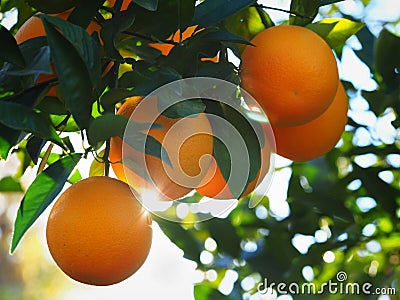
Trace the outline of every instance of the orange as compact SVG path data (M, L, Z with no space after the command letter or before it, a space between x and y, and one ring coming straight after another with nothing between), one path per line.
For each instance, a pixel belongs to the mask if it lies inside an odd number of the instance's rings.
M189 38L197 32L203 30L201 29L196 31L197 27L197 25L196 25L188 27L181 35L181 32L179 28L174 34L170 36L167 40L171 40L176 43L182 42L183 41ZM170 52L174 46L174 45L166 43L151 43L150 46L157 49L161 51L162 55L167 56ZM218 60L218 55L212 58L203 58L200 60L204 61L208 61L217 62Z
M347 120L348 102L346 92L341 82L338 87L337 93L332 103L324 113L315 119L303 125L283 128L273 126L273 130L275 137L277 153L278 154L294 161L305 161L317 158L327 153L336 145L344 131Z
M259 185L266 175L269 169L270 165L270 157L272 146L270 142L269 143L271 137L268 130L264 124L262 124L265 141L265 143L261 151L261 167L255 179L248 184L245 190L241 193L239 197L234 196L221 172L220 168L216 165L216 160L213 160L209 169L206 175L200 184L196 189L198 193L209 198L225 200L244 197L250 193Z
M19 44L29 39L34 38L40 36L45 36L46 34L43 24L40 18L39 18L34 15L27 20L20 28L16 33L15 38L18 44ZM55 71L52 65L53 73L51 74L42 74L38 76L37 83L44 82L55 78L56 76ZM101 26L93 20L86 30L89 34L96 32L100 32ZM72 10L69 10L62 13L51 15L56 16L64 20L66 20L70 14ZM47 96L51 96L56 97L57 95L55 86L48 91Z
M136 272L144 263L148 255L152 241L152 218L132 194L129 186L125 183L109 177L100 176L87 178L72 185L59 196L50 213L47 224L46 233L48 247L53 258L62 271L75 280L84 283L94 285L109 285L121 282Z
M126 10L131 2L133 1L131 0L123 0L121 7L121 10ZM107 2L109 7L113 7L115 4L116 0L107 0Z
M255 98L266 113L272 125L283 127L300 125L312 120L323 113L334 99L338 84L338 71L336 61L331 49L323 39L311 30L303 27L291 25L272 27L262 31L250 41L256 46L247 46L243 52L242 57L241 69L242 87L246 90Z
M140 162L143 154L125 144L124 151L122 138L117 137L111 137L109 158L112 163L112 167L117 177L123 181L127 182L145 197L147 191L156 191L160 200L175 200L184 196L200 183L203 173L201 167L208 167L211 162L211 156L213 149L213 139L211 126L205 114L203 113L194 117L190 117L181 119L171 119L161 115L154 122L164 127L151 129L148 134L157 140L165 149L171 161L172 169L168 164L164 163L161 159L151 155L145 155L145 164ZM116 114L132 118L132 114L138 104L142 101L142 97L132 97L127 99ZM143 170L147 170L152 180L143 178L134 170L127 165L131 161L135 162ZM150 109L153 112L157 112L157 102L151 98L147 98L143 101L149 101ZM135 113L134 121L149 123L145 114L137 117ZM203 160L200 168L200 159ZM126 167L122 164L127 161Z

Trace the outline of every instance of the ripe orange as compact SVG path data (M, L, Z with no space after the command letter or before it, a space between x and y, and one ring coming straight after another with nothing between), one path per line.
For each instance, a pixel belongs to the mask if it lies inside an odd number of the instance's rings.
M300 26L289 25L271 27L259 33L250 41L256 46L246 46L242 56L241 75L243 88L249 92L255 98L265 111L272 125L283 127L303 124L314 119L326 110L334 98L338 84L338 71L336 61L331 49L322 38L312 31Z
M126 10L131 2L133 1L131 0L123 0L121 8L121 10ZM109 7L113 7L115 4L116 0L107 0L108 5Z
M344 131L347 120L348 102L346 93L343 85L339 83L337 93L332 103L324 113L315 119L303 125L283 128L273 126L273 130L275 137L277 153L278 154L294 161L305 161L317 158L325 154L329 151L336 145Z
M181 35L181 32L179 28L174 34L170 36L167 40L171 40L177 43L185 40L189 38L197 32L202 30L203 29L197 30L197 25L196 25L188 27ZM174 46L174 45L166 43L151 43L150 46L159 50L162 52L162 55L167 56L170 52ZM203 61L208 61L217 62L218 60L218 55L212 58L207 58L207 57L200 59Z
M211 156L213 149L213 139L211 126L205 114L202 113L195 117L179 119L171 119L161 115L154 121L164 127L151 129L148 134L160 142L168 154L172 164L172 168L166 164L160 159L151 155L145 155L145 161L146 165L140 165L144 170L147 170L158 190L157 193L162 200L175 200L184 196L200 183L203 173L199 164L202 157L202 167L208 167L211 162ZM143 178L128 167L124 167L122 160L136 162L136 164L140 164L140 159L144 154L126 145L124 149L130 149L123 152L123 142L121 138L117 137L111 137L109 158L112 163L112 167L117 177L122 180L129 183L133 187L141 193L148 191L154 191L155 187L147 180ZM127 99L116 114L133 118L130 116L142 99L141 97L132 97ZM137 118L135 114L135 122L148 122L145 116ZM151 111L157 111L157 105L156 101L152 101Z
M34 38L40 36L45 36L46 34L43 24L40 18L39 18L34 15L27 20L20 28L17 32L15 38L18 44L19 44L29 39ZM55 78L56 76L55 71L52 65L53 73L51 74L42 74L38 76L37 83L44 82ZM93 20L86 30L89 34L96 32L100 32L101 26ZM70 10L57 14L53 15L65 20L67 19L71 12ZM56 97L57 95L55 87L52 87L48 92L47 96L51 96Z
M116 179L101 176L87 178L74 184L61 194L51 210L47 224L46 233L48 247L53 258L62 271L75 280L84 283L94 285L109 285L121 282L133 274L142 266L148 255L152 240L152 218L133 195L128 185Z
M259 185L266 175L269 169L270 165L270 157L272 146L269 141L270 141L270 131L262 124L265 139L265 143L261 151L261 167L258 173L256 178L248 184L246 188L239 197L234 196L221 172L220 168L217 165L215 160L213 160L208 171L206 175L198 187L196 188L197 192L204 196L215 199L220 199L222 200L238 198L244 197L250 193Z

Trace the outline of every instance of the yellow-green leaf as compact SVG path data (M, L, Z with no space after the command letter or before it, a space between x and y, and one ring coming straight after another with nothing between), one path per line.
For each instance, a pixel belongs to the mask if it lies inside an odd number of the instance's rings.
M312 30L322 37L333 49L337 48L343 45L346 41L349 38L363 28L365 24L363 23L352 21L348 19L342 18L326 18L315 23L309 24L306 27Z

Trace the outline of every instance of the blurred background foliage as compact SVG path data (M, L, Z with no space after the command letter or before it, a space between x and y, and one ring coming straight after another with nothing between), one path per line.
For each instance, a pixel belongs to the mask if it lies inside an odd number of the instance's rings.
M291 163L279 158L275 178L283 179L274 181L270 191L256 208L250 209L246 198L241 199L234 210L225 218L216 218L193 225L178 224L155 218L166 235L184 251L186 257L196 262L204 278L195 287L195 299L268 299L257 292L258 285L266 279L270 282L302 283L311 282L318 286L329 280L336 281L337 272L347 272L349 282L370 282L375 287L395 287L399 294L400 264L400 171L400 141L399 137L400 85L400 22L399 18L385 18L385 11L375 19L366 19L366 12L379 1L362 0L358 1L347 0L340 3L326 5L320 8L317 18L344 17L367 24L346 45L335 49L341 68L351 68L349 61L342 61L346 48L354 50L355 55L370 69L372 82L367 89L360 83L345 77L345 72L341 73L350 101L349 121L346 131L337 147L322 158L306 163ZM13 150L20 163L12 172L4 172L9 166L2 160L0 184L0 299L57 299L55 287L62 291L63 287L39 250L44 246L43 241L27 238L23 245L23 250L10 257L9 248L13 217L9 212L20 200L25 187L23 173L32 164L23 145ZM270 17L272 10L249 7L226 19L222 24L231 32L250 39L267 24L287 22L290 18L275 20ZM1 0L1 18L14 10L18 11L17 21L12 30L16 30L35 11L22 0ZM377 295L372 296L360 295L295 295L293 299L378 299ZM271 196L276 189L285 194L284 200L279 202ZM300 5L301 1L292 1L292 9L307 9ZM389 4L387 10L394 1L382 1ZM394 296L379 299L399 299ZM361 68L359 61L352 66ZM39 295L36 286L41 286Z

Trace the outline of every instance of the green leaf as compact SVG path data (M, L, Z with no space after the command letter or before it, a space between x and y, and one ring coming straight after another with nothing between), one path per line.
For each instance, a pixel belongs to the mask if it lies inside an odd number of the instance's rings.
M2 101L0 101L0 122L6 126L11 128L24 131L29 132L33 134L38 137L51 141L64 148L63 142L48 119L43 117L40 113L20 104Z
M14 224L14 228L11 247L11 253L13 253L24 234L57 196L61 191L66 181L80 159L81 155L82 154L76 153L64 157L52 164L39 174L27 190L18 210L16 219Z
M335 49L345 44L346 40L350 37L355 34L366 25L363 23L352 21L348 19L342 18L327 18L322 20L315 23L309 24L306 27L312 30L322 37L329 45L331 48Z
M159 39L165 39L177 30L180 26L179 21L180 21L179 0L166 1L164 0L158 2L157 10L153 11L150 11L138 5L134 5L134 10L136 14L134 25L132 27L136 33L147 36L151 36L156 37Z
M118 51L115 47L115 45L119 37L122 32L129 29L132 25L135 19L136 14L133 10L129 9L121 12L120 14L116 14L113 18L109 19L102 23L101 36L102 40L104 43L104 48L107 54L118 59L122 59L122 58Z
M78 3L68 18L68 21L81 27L86 29L90 23L93 19L95 15L98 11L104 2L103 0L87 0L85 1L78 1Z
M383 79L385 84L389 90L394 90L399 87L400 81L400 56L397 54L400 53L400 37L395 35L384 28L376 41L375 46L374 61L377 72L381 75Z
M27 142L26 147L27 152L34 164L37 164L38 160L39 157L42 149L46 143L46 140L43 139L38 137L32 136L34 137L29 138Z
M240 107L232 107L226 104L210 100L206 100L206 113L214 114L220 117L234 128L230 129L227 125L214 124L211 122L214 137L219 137L214 139L214 155L222 174L235 198L240 198L248 183L255 179L261 166L261 146L256 134L252 126L244 116L244 113ZM228 149L224 143L228 143L238 139L239 138L243 139L244 144L243 147L231 147ZM230 162L238 159L239 156L241 161L235 162L235 166ZM242 173L234 170L243 167ZM248 154L248 160L247 162L243 156ZM247 174L243 173L247 170ZM250 165L244 165L248 163Z
M182 225L178 223L167 221L159 217L153 216L154 220L158 223L160 227L167 237L176 245L184 251L184 256L191 260L198 261L203 247L202 246L193 234L193 231L188 230L182 227Z
M118 136L122 138L129 119L124 116L108 113L93 120L88 130L88 140L90 144L94 146L101 142L103 142L110 138L114 136Z
M239 257L241 251L240 242L241 244L241 239L236 231L236 228L232 224L230 219L222 219L214 218L205 222L208 228L212 238L217 241L218 241L219 249L223 252L227 253L233 257Z
M160 142L159 142L153 137L149 135L144 134L138 131L132 132L129 129L123 136L123 141L133 148L143 153L143 152L163 160L167 164L172 167L172 163L171 162L168 154L165 149ZM163 157L160 153L164 152Z
M79 26L73 24L60 18L46 15L41 15L41 18L45 20L56 27L62 31L64 38L70 42L74 47L84 61L89 73L92 83L95 87L99 86L101 79L101 66L99 44L94 38L90 37L86 30Z
M23 192L23 190L19 182L15 180L10 176L9 176L2 178L0 181L0 192Z
M146 96L158 88L168 83L172 82L176 80L182 79L182 76L172 68L165 67L144 75L148 78L146 80L136 85L133 91L135 95Z
M61 90L65 99L67 108L69 109L80 129L85 129L89 127L91 116L93 98L91 77L85 62L75 47L47 21L47 18L42 18L43 23L46 31L48 41L50 46L55 67L60 83Z
M36 82L37 78L40 74L50 74L53 72L50 64L50 50L46 43L46 39L43 37L37 37L26 41L19 45L19 48L23 56L26 63L23 68L17 66L9 63L5 63L3 68L0 71L0 85L9 88L8 85L10 85L7 80L11 80L11 77L17 76L19 81L22 81L22 84L18 91L24 88L31 87Z
M216 63L205 61L206 62L201 62L198 69L197 76L202 77L211 77L220 79L228 81L238 85L240 82L240 77L236 68L235 65L230 62L220 62Z
M0 60L3 60L11 63L19 67L23 68L25 65L25 61L23 56L15 40L10 32L4 27L0 25L0 40L2 44L2 45L0 49Z
M0 123L0 159L7 159L9 151L10 151L13 146L14 146L18 143L21 132L17 130L7 127Z
M80 172L78 171L80 170L75 170L73 174L69 177L67 181L69 182L67 183L73 184L81 180L82 180L82 176Z
M178 102L173 105L168 107L165 111L162 112L162 115L173 119L178 118L182 118L196 115L205 111L205 106L203 102L199 99L189 99L191 100L186 100ZM158 104L164 107L176 99L176 97L174 98L172 93L168 96L164 91L158 98ZM166 105L162 105L163 101Z
M146 9L150 11L156 11L157 9L158 4L158 0L132 0L133 2Z
M91 166L90 164L89 175L90 177L97 176L103 176L105 173L105 163L102 161L99 160L103 159L105 152L103 149L98 155L98 157L92 161Z
M195 6L196 0L176 0L178 3L179 15L179 19L178 24L179 22L179 27L182 31L187 28L190 24L190 23L193 18L195 10Z
M214 30L202 36L203 39L208 40L213 40L225 42L240 43L238 44L252 45L249 41L241 36L231 33L225 30Z
M194 25L199 25L199 27L207 27L215 24L225 19L230 16L255 3L257 1L251 0L206 0L198 5L195 9L194 17L192 23Z
M290 11L294 13L290 15L289 20L290 24L295 25L303 26L312 22L312 21L316 16L318 14L318 10L320 6L321 2L320 0L310 0L306 1L300 0L292 0L291 2Z
M343 0L321 0L320 6L323 6L335 3L345 1Z
M231 32L244 38L249 41L259 33L266 28L261 19L260 15L255 7L249 7L244 9L232 16L224 20L224 25L227 30ZM262 10L262 14L268 22L269 27L274 26L274 24L264 9L260 9ZM236 45L240 51L243 51L245 46L243 45Z
M115 105L117 103L129 97L133 96L133 92L129 90L121 88L112 88L107 91L101 96L100 101L101 104L104 109L108 111L108 110L112 109Z

